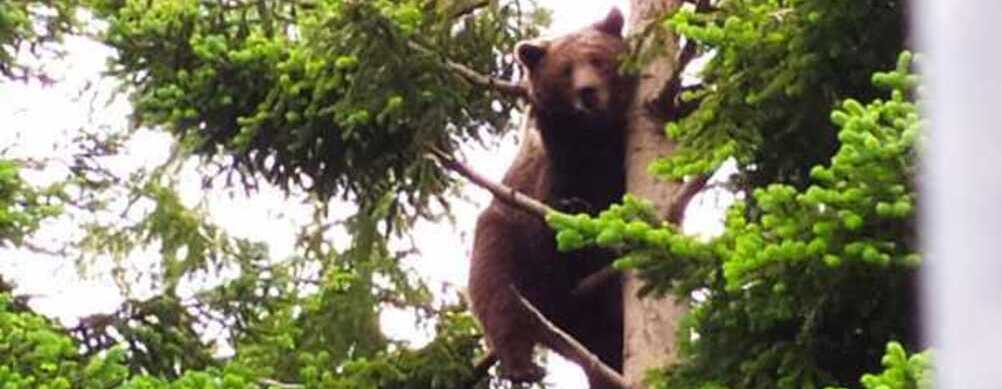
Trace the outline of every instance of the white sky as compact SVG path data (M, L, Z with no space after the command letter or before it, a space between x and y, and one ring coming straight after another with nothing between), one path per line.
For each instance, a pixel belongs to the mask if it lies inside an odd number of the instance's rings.
M126 125L127 103L121 97L108 107L102 106L114 84L98 77L111 53L109 49L86 39L70 38L67 42L69 56L63 60L48 60L45 66L62 81L46 88L34 82L26 84L8 82L0 85L0 149L12 146L14 157L33 157L60 154L74 134L83 126L119 128ZM0 250L0 273L17 281L20 293L38 295L32 301L35 308L69 324L82 315L115 309L123 300L109 275L110 261L90 267L86 277L81 278L73 261L22 250ZM249 198L224 191L210 193L210 213L213 220L232 235L269 242L273 258L283 258L292 253L295 228L309 222L309 211L276 189L267 187ZM421 256L410 263L427 281L432 289L465 287L473 224L477 214L490 198L486 192L471 186L464 191L472 201L456 201L453 205L457 224L421 222L414 231L413 239L421 248ZM628 0L577 1L573 0L543 0L541 4L552 9L554 22L547 35L565 33L599 20L615 5L628 14ZM127 172L138 166L152 166L167 159L169 136L145 130L131 142L125 154L110 164L116 171ZM517 148L510 135L495 148L470 147L466 155L468 164L486 176L499 181ZM729 202L729 195L715 201L698 201L690 210L686 229L703 233L720 231L720 206ZM416 347L429 339L427 330L416 330L410 313L390 310L383 316L384 331L392 337L411 340ZM557 388L582 388L586 386L583 376L576 367L558 358L551 358L547 380ZM47 224L39 234L41 242L59 242L79 232L72 226L80 220L64 220ZM196 172L185 168L187 179L182 186L182 193L189 204L196 203L202 194ZM78 99L82 87L94 81L101 98L90 104ZM42 183L65 167L56 163L54 173L28 175L32 181ZM129 263L138 269L143 263ZM97 114L89 115L92 108Z

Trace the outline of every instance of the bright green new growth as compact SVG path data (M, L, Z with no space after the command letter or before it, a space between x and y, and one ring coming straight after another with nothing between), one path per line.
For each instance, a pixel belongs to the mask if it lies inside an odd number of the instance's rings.
M749 213L747 202L740 201L728 209L723 236L706 241L682 234L673 226L653 223L651 206L631 196L596 217L555 213L548 216L562 251L595 245L624 252L616 267L637 269L647 282L646 292L665 293L671 291L681 296L700 295L684 327L699 337L683 337L683 361L663 378L665 387L697 387L709 381L736 387L805 387L845 383L875 360L874 352L889 339L910 338L914 312L910 311L906 284L920 260L912 237L915 194L911 181L920 122L915 104L906 97L916 80L909 72L911 53L903 52L896 70L874 75L874 83L891 89L891 99L862 104L852 99L845 100L831 114L841 145L829 165L811 168L811 184L801 191L790 185L774 184L754 191L749 202L756 204L757 213ZM860 367L841 361L868 358Z
M871 87L869 77L872 72L888 68L903 49L903 12L900 2L884 0L866 2L849 0L724 0L714 5L714 12L696 12L687 6L669 18L664 25L698 44L698 53L712 54L698 74L702 87L682 93L683 105L697 104L694 110L668 126L667 133L684 147L649 168L658 176L678 178L713 171L725 160L734 156L743 170L744 189L748 190L779 181L801 187L808 181L808 169L825 162L837 146L834 129L825 118L834 102L847 98L869 100L879 96L879 91Z
M929 351L908 355L903 346L897 342L889 342L886 347L886 352L881 360L884 370L878 374L865 374L860 381L865 389L932 389L934 385L931 352ZM827 388L831 389L845 389L843 388Z
M12 245L16 246L21 244L26 237L36 230L43 219L56 215L60 212L60 207L50 203L54 200L52 190L44 191L29 186L20 178L18 165L14 161L0 159L0 248Z

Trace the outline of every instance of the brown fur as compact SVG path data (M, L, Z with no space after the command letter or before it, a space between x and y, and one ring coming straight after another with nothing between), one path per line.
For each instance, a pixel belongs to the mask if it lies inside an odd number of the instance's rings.
M595 212L618 200L624 192L623 145L624 113L633 82L617 72L618 58L626 50L620 34L623 16L614 9L605 20L583 30L549 41L522 42L516 49L516 56L528 72L531 110L529 126L524 132L520 151L503 179L504 184L559 209L577 212ZM608 264L613 258L607 253L595 249L560 254L555 247L554 232L538 218L495 199L478 218L469 281L469 293L475 314L482 323L489 343L500 359L502 376L516 382L530 382L542 379L543 369L532 362L533 345L541 344L571 358L558 340L550 339L518 301L509 288L513 285L549 319L580 341L609 366L620 371L622 363L622 319L621 286L618 280L592 295L572 298L570 292L581 279ZM586 371L593 389L608 386L596 374Z

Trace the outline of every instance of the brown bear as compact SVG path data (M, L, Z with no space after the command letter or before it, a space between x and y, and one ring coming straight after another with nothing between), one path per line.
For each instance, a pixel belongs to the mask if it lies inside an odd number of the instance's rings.
M529 125L525 127L519 152L503 179L505 185L558 209L574 212L600 212L624 194L624 145L625 111L632 93L633 79L618 72L619 59L627 50L621 35L623 17L618 9L613 9L604 20L579 31L555 39L527 41L517 45L515 55L528 75ZM580 280L610 263L614 258L607 252L589 249L563 254L556 250L555 234L541 219L496 198L477 220L468 289L473 311L483 326L488 343L500 360L502 376L514 382L536 382L544 376L544 370L532 361L534 345L541 344L573 359L558 340L548 339L536 320L526 311L512 291L512 285L554 323L577 339L611 368L622 370L622 309L620 280L615 280L587 296L572 296L571 291ZM585 369L592 389L608 387L598 375Z

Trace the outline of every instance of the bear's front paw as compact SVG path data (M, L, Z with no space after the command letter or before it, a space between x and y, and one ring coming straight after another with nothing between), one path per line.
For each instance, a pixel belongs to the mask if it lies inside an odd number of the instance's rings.
M546 373L545 369L535 364L531 363L528 365L516 368L502 368L501 377L509 380L513 383L533 383L541 381L544 377Z

